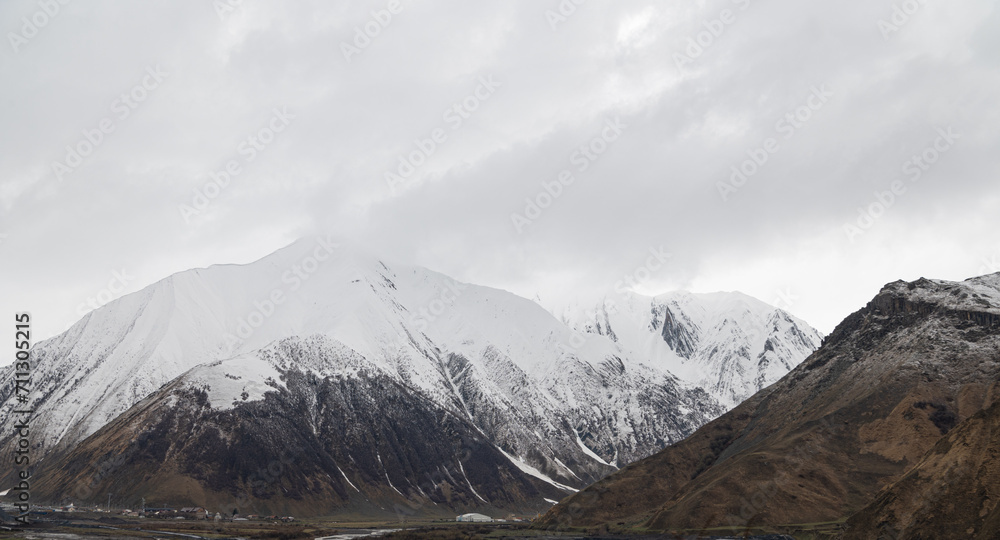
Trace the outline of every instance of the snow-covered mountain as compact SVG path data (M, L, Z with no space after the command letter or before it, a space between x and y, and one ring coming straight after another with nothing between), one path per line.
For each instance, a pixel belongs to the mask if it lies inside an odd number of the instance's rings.
M622 465L657 452L723 412L726 407L750 385L763 384L800 362L810 351L801 345L817 334L808 325L746 297L663 296L646 307L649 328L625 323L625 316L641 320L641 299L637 297L633 312L604 310L593 328L563 322L533 302L500 290L465 284L426 269L386 263L357 249L337 246L327 238L302 240L249 265L221 265L179 273L91 312L64 334L36 345L33 395L35 456L58 459L148 397L160 412L182 407L177 398L155 393L168 382L178 392L203 393L212 412L238 410L276 395L289 402L323 400L322 395L288 386L287 380L349 381L358 388L378 388L371 381L392 381L407 394L405 401L459 418L482 436L521 473L565 492L588 485ZM14 407L12 371L0 378L0 423L6 424ZM377 410L390 407L377 393L360 400ZM735 372L739 377L728 387L724 377ZM9 446L11 438L3 433L0 446ZM708 393L690 382L706 382Z
M739 292L701 294L675 292L653 297L624 292L603 298L585 308L577 305L552 309L566 325L581 332L605 336L613 341L629 356L643 359L651 365L669 371L684 381L706 390L728 409L778 380L822 344L822 335L803 321L782 310Z

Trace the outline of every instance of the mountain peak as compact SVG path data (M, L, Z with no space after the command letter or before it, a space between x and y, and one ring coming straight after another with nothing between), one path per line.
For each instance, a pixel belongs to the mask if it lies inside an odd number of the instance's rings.
M921 278L912 282L898 281L886 285L866 308L883 315L910 317L916 315L929 315L936 312L942 312L966 318L988 326L1000 325L1000 278L996 275L990 275L958 282Z
M588 307L567 307L556 314L570 327L585 334L606 336L634 357L644 358L651 365L666 369L684 381L705 389L725 406L732 407L784 375L820 345L823 336L807 324L779 309L740 292L697 293L677 291L651 297L631 292L608 296Z
M682 292L669 301L629 294L617 309L605 298L593 331L558 320L535 302L498 289L466 284L427 269L384 262L357 245L332 237L302 238L250 264L213 266L182 272L94 311L67 332L36 346L36 432L39 456L63 456L99 434L123 437L146 422L126 423L152 394L162 414L232 415L271 408L294 412L309 404L310 432L301 434L311 443L323 432L323 397L347 391L344 404L372 418L395 415L402 422L411 422L378 389L390 383L406 408L420 407L422 430L446 413L458 423L444 427L483 437L506 465L563 493L601 478L618 466L645 457L682 438L744 397L781 376L818 346L818 333L803 323L770 317L776 309L738 294L694 295ZM361 474L378 490L401 494L406 482L419 482L403 470L387 473L379 463L388 448L357 469L322 463L322 478ZM0 422L8 417L11 394L0 384ZM197 397L198 410L179 410L178 396ZM431 450L450 456L429 431L423 435ZM464 481L461 466L447 473ZM360 434L373 426L357 425ZM403 462L413 457L397 451ZM190 454L192 464L205 460ZM690 348L685 358L676 351Z

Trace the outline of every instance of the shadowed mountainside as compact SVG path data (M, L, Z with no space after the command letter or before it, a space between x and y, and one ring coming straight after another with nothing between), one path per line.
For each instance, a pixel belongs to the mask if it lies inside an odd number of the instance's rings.
M380 373L359 373L351 377L327 376L294 370L285 371L261 400L240 402L227 409L216 406L200 381L220 379L203 372L237 372L244 360L198 368L172 382L81 443L66 455L47 460L35 475L34 497L53 502L100 503L110 494L129 506L144 496L148 505L201 506L214 510L237 508L242 513L312 516L347 513L364 516L403 517L417 513L453 516L457 512L478 509L536 512L540 498L560 498L565 492L518 469L469 421L439 407L421 394ZM292 341L284 343L276 354L301 354L309 350Z

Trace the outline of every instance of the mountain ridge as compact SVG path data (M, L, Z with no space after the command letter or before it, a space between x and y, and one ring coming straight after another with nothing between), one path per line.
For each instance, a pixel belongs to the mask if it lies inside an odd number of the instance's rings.
M267 257L246 265L218 265L178 273L92 312L65 333L36 345L35 429L39 434L36 456L64 456L145 399L180 377L190 381L204 374L208 406L218 413L266 399L280 373L298 371L323 380L354 376L351 383L370 388L372 378L387 377L404 385L412 400L421 395L473 425L519 472L569 492L682 438L725 410L712 395L671 373L669 368L600 334L575 332L534 302L497 289L465 284L426 269L389 263L322 239L295 243ZM288 338L325 342L278 373L259 357ZM236 358L243 360L242 373L225 373L197 368ZM806 353L791 346L782 352L788 363L798 363ZM0 402L8 403L12 393L6 379L0 389ZM10 409L0 407L0 420ZM176 410L181 417L195 413Z

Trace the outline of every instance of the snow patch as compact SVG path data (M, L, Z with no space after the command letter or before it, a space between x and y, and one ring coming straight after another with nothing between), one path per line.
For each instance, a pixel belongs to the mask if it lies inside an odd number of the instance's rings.
M266 382L271 380L280 385L281 373L267 361L259 359L254 353L200 366L190 371L185 378L185 384L189 387L196 387L206 390L212 408L218 410L230 410L240 403L245 402L262 400L267 392L277 390Z
M354 485L346 475L342 469L338 466L338 470L349 485L359 493L361 493L359 489Z
M489 502L477 493L467 476L466 472L464 471L464 467L460 459L458 463L463 476L466 481L468 486L473 494L482 501L487 504L489 504Z
M584 453L593 459L604 465L611 466L617 468L616 466L609 463L603 459L585 445L579 436L577 433L576 438L577 443Z
M396 491L400 495L405 497L392 483L386 471L385 476L390 487Z
M570 492L575 493L579 492L579 490L573 488L557 482L553 480L537 469L529 465L519 458L516 458L502 449L498 447L497 448L500 452L517 467L523 472L547 483L559 489Z
M571 474L574 477L582 481L582 479L571 469L560 460L557 458L553 458L556 463Z

